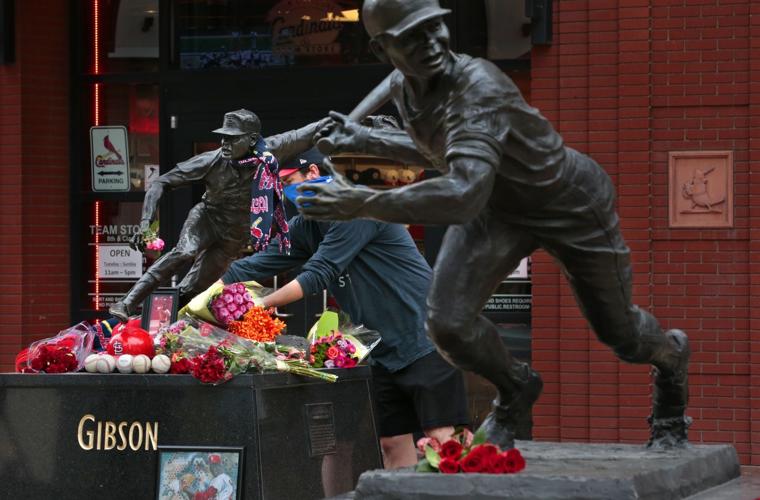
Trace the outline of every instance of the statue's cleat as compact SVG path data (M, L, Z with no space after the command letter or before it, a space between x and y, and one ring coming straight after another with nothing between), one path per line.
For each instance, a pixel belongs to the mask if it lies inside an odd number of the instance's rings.
M124 302L119 301L109 306L109 313L113 316L117 318L122 322L126 322L129 318L131 314Z
M667 449L688 447L688 428L692 422L692 418L681 414L681 416L666 418L653 418L651 415L648 419L650 426L650 439L647 444L647 448L665 450Z
M535 371L530 370L528 379L522 386L518 392L506 406L498 401L493 401L493 409L486 417L479 429L484 431L486 440L504 450L514 448L514 442L519 428L527 417L533 405L538 398L543 388L543 383L539 375Z
M679 330L669 330L666 334L672 349L667 355L666 360L654 369L653 411L649 419L651 434L647 447L664 449L686 445L688 441L687 437L688 429L693 419L685 415L688 400L688 364L690 356L690 349L687 335Z

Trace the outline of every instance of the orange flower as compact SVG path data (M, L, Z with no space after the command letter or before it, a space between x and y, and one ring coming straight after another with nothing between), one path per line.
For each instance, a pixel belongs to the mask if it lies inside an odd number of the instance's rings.
M285 323L278 319L272 317L268 310L258 306L254 306L246 312L244 316L239 320L230 322L227 328L230 332L247 339L262 342L272 342L275 338L285 327Z

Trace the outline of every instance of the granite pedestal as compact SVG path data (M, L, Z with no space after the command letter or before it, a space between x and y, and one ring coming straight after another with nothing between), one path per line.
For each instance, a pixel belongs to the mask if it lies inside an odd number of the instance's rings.
M359 367L348 370L333 370L340 378L333 384L288 374L243 375L219 386L204 386L189 375L98 375L90 374L40 375L0 374L0 497L19 499L148 499L156 498L159 453L162 448L180 446L193 448L234 447L244 450L240 499L318 499L353 489L361 472L382 467L372 412L369 367Z
M646 450L643 446L611 444L582 444L518 441L517 446L527 461L527 468L520 473L507 475L415 473L411 471L368 471L361 475L356 489L352 494L341 497L359 500L433 500L482 500L505 499L536 500L656 500L681 499L733 479L741 474L736 450L730 445L694 445L682 450L662 452Z

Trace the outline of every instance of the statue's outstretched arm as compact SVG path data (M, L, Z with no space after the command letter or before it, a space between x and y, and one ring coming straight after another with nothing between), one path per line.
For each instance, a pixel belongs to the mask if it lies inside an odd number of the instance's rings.
M278 160L282 164L294 157L294 156L307 150L313 146L313 139L317 131L321 129L328 120L327 118L311 123L303 127L265 138L269 150Z
M365 126L351 120L345 115L335 112L330 112L330 119L320 128L315 137L315 143L323 138L328 141L330 153L361 153L390 159L420 166L427 166L430 162L421 154L411 138L404 130L389 128L382 128Z
M489 198L495 178L495 167L487 161L476 157L458 156L448 162L449 172L445 175L395 189L382 191L351 184L341 175L334 172L334 182L302 186L299 190L315 192L313 196L300 196L297 201L303 214L311 218L329 220L344 220L356 218L369 218L398 223L431 224L461 224L472 219L483 209Z

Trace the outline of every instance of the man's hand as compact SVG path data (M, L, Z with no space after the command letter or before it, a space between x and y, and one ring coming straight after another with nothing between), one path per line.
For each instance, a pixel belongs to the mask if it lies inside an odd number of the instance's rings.
M129 246L133 249L143 253L146 247L146 243L144 237L145 232L150 229L150 221L144 220L140 224L138 231L133 235L130 241Z
M370 131L369 127L362 126L356 122L351 120L345 115L332 111L330 111L328 120L314 136L314 141L317 145L319 150L325 154L348 151L361 152L363 148Z
M308 218L326 220L348 220L362 216L361 209L367 200L372 196L373 192L370 188L354 185L345 179L345 177L336 171L332 163L326 159L322 165L333 178L332 182L320 183L304 183L296 188L301 193L312 190L313 196L298 196L296 202L301 213Z

